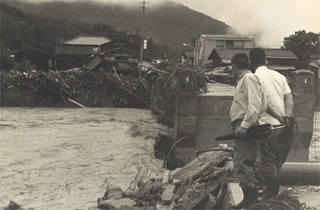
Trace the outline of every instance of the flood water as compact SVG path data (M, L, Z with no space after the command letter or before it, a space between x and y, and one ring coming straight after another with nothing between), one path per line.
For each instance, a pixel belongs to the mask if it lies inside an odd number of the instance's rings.
M102 197L108 184L119 185L124 191L128 188L130 183L134 178L140 166L149 167L153 172L153 176L161 178L163 174L162 161L154 158L154 141L153 137L160 131L164 131L164 126L159 125L149 111L136 109L91 108L87 109L47 108L1 108L0 115L0 127L1 131L0 150L0 209L8 205L10 200L17 202L25 209L33 208L42 210L73 209L83 209L87 210L89 206L94 206L98 197ZM132 137L130 129L134 125L144 130L140 136Z
M87 210L89 206L94 206L98 197L102 197L107 186L111 184L120 186L123 190L127 189L137 173L138 167L143 166L149 167L153 172L153 176L160 178L163 174L162 161L154 158L154 137L159 132L166 132L166 128L158 124L149 111L136 109L95 108L83 109L51 108L0 108L0 115L0 200L0 208L6 207L11 199L26 209L30 208L54 210L61 209L82 209ZM320 112L316 112L315 117L315 127L314 134L310 149L310 161L320 161ZM138 131L139 135L133 137L130 129L134 126Z

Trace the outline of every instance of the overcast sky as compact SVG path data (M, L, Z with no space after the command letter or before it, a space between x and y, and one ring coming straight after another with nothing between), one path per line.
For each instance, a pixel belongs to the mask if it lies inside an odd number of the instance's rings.
M320 0L173 0L180 3L181 3L190 8L222 21L235 28L243 34L252 35L257 38L258 44L263 47L278 47L282 46L284 37L291 35L296 31L305 29L307 32L310 31L318 33L320 32Z
M261 47L281 47L283 44L284 37L294 34L295 31L302 30L311 31L316 33L320 33L320 0L171 0L180 3L192 9L222 21L238 30L242 34L253 36ZM92 1L119 3L132 7L137 5L144 0L90 0ZM146 7L156 5L160 2L168 0L146 0L148 3ZM62 0L25 0L28 1L64 1ZM83 1L81 0L63 0L66 1Z

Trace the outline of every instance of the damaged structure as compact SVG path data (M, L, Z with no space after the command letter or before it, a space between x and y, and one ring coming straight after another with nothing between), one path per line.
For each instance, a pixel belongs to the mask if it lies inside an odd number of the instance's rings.
M233 141L214 141L216 137L232 132L232 129L230 124L229 113L235 91L234 86L220 83L209 83L209 92L205 93L197 91L182 91L177 95L176 102L175 133L175 138L177 142L174 153L176 157L187 163L193 160L196 156L197 151L216 147L220 144L227 144L233 147ZM313 129L315 105L315 82L314 73L308 70L297 70L290 73L291 82L289 83L294 99L294 114L297 124L294 130L294 136L293 143L287 161L302 162L308 162L309 158L309 149L313 133ZM186 84L193 81L186 74L185 81Z

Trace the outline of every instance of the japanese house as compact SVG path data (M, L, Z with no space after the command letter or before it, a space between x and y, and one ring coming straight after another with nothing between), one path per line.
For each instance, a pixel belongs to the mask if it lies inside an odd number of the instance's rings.
M183 64L187 66L193 66L194 64L194 51L192 50L184 50L181 57L181 64Z
M106 44L112 41L112 40L106 37L92 36L79 36L69 40L65 41L61 46L57 46L55 50L55 69L60 70L74 68L78 68L82 67L85 63L87 59L88 59L94 55L104 52L105 48L104 48Z
M132 43L121 40L114 40L104 46L104 51L101 53L91 57L82 67L89 70L97 71L95 70L110 71L117 70L117 71L136 74L137 73L138 65L140 58L140 47ZM148 58L144 56L143 58L142 65L148 67L151 65L152 59Z
M202 67L211 62L209 59L209 57L213 49L237 49L252 48L253 46L253 38L249 36L241 35L224 35L206 34L202 34L198 36L199 37L195 40L194 57L195 57L194 62L195 66L199 66Z
M294 63L297 59L297 58L291 51L283 49L264 49L266 53L267 63L269 68L278 71L283 74L286 75L288 71L289 72L295 70ZM250 49L213 49L208 59L212 62L207 64L211 66L211 67L222 66L231 65L231 60L234 55L238 53L244 53L248 55L249 57L249 53Z

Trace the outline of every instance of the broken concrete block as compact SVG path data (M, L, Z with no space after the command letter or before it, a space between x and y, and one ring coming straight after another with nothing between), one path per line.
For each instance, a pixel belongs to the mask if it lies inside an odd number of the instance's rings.
M120 199L124 197L124 193L119 186L108 186L104 195L104 199L106 200L106 199L110 200L115 199Z
M174 209L175 205L174 202L168 203L166 203L162 201L158 201L156 207L157 210L170 210Z
M167 184L169 181L171 172L168 170L166 170L162 180L162 184Z
M241 188L239 187L239 183L228 183L225 194L224 199L222 205L222 209L231 209L231 205L233 204L236 204L242 201L243 197L243 193Z
M111 200L105 200L101 201L99 206L98 207L98 208L103 209L118 209L123 208L121 209L129 208L129 209L136 205L136 202L128 198L121 198L123 199Z
M162 201L171 201L174 195L175 185L171 184L166 186L164 191L163 192L161 197Z

